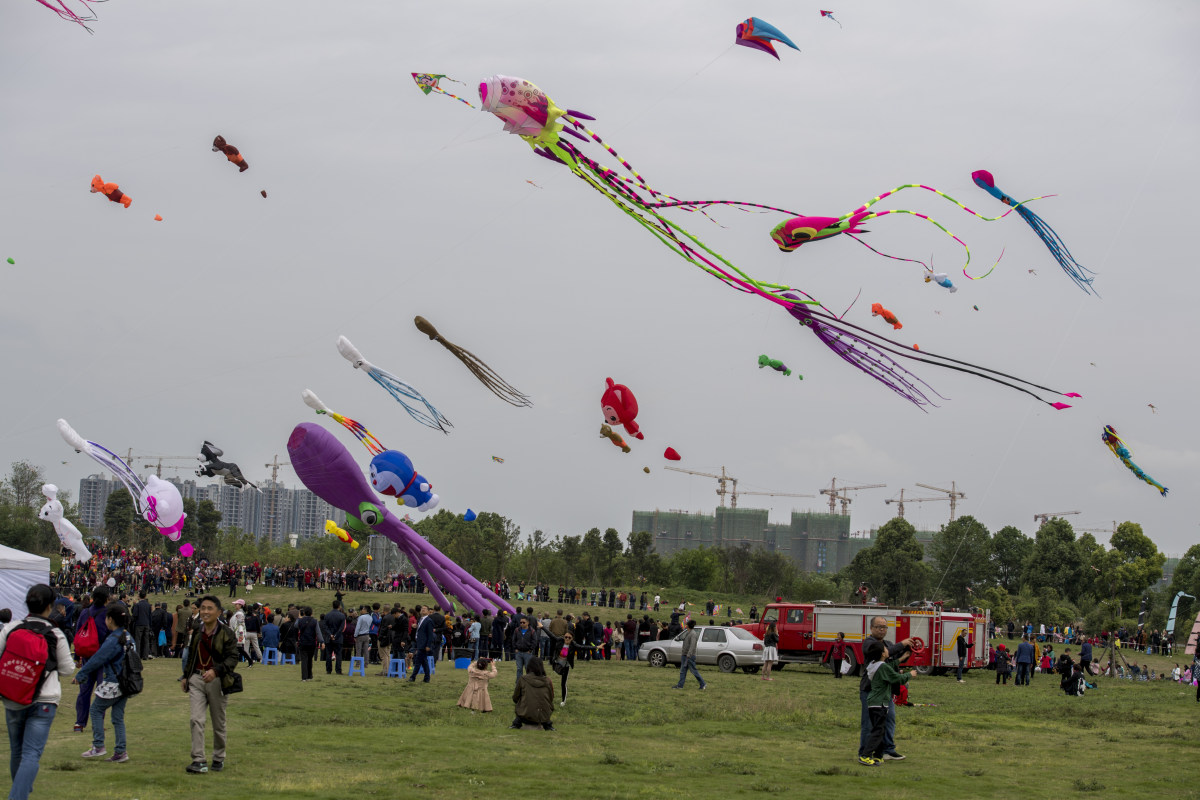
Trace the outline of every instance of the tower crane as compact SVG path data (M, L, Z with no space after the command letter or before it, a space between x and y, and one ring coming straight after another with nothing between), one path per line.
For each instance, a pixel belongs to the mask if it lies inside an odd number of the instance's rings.
M1070 515L1076 515L1083 512L1076 510L1075 511L1057 512L1051 512L1035 514L1033 519L1043 525L1050 519Z
M721 474L719 475L670 466L667 466L663 469L717 479L718 483L717 494L720 498L720 506L725 508L725 496L727 493L731 494L731 508L737 508L737 485L738 479L731 477L727 475L724 466L721 467ZM726 489L727 482L732 484L732 491Z
M835 502L840 500L843 516L848 515L848 505L853 501L847 494L848 492L866 489L877 488L886 488L886 484L878 484L838 487L836 483L836 477L831 480L831 487L827 489L821 489L820 494L829 496L829 502L830 514L835 514Z
M153 460L148 459L143 461L143 466L147 468L154 467L156 476L161 478L164 467L164 461L182 461L189 462L189 466L166 466L165 468L169 470L183 471L190 468L196 461L195 456L159 456L153 458Z
M741 491L736 493L735 497L739 495L743 496L747 495L770 496L795 497L812 498L817 495L794 493L789 493L765 491Z
M957 491L955 482L951 481L952 490L946 490L942 488L924 484L916 483L916 486L927 489L942 492L948 495L950 507L950 521L954 521L956 514L956 505L957 499L966 499L965 493Z
M285 461L281 462L278 459L278 455L275 455L272 462L264 465L267 468L271 468L271 476L272 486L270 507L268 525L266 533L268 541L273 544L275 543L275 528L277 517L277 504L279 487L277 478L280 467L289 466L290 462Z
M906 500L904 496L905 489L901 488L899 499L893 498L885 499L885 504L898 503L898 514L902 519L905 515L904 508L906 502L910 503L914 503L934 501L944 501L949 498L945 497L909 498Z

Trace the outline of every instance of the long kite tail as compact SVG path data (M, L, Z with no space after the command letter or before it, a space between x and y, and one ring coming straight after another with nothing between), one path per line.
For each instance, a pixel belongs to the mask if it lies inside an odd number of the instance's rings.
M997 221L1004 218L1029 202L1053 196L1049 195L1032 198L1014 206L1004 213L996 217L989 217L971 209L960 201L937 189L923 184L904 184L881 194L855 209L843 215L840 219L845 219L867 210L880 201L904 189L913 188L925 190L933 193L952 203L968 213L984 221Z
M1016 209L1021 217L1026 221L1045 245L1065 273L1082 289L1086 292L1098 294L1092 286L1094 272L1079 264L1056 232L1041 218L1031 210L1022 205Z
M420 316L416 316L413 321L417 328L432 340L436 341L457 357L472 373L481 382L495 395L509 404L520 407L531 407L533 404L530 398L508 383L493 369L472 353L464 348L445 339L429 321Z
M446 91L438 86L434 86L432 90L464 103L473 109L477 108L473 104L463 98Z
M962 269L964 275L971 280L978 280L989 276L1003 257L1003 250L993 265L984 274L977 276L972 276L967 270L971 260L971 252L967 244L938 221L922 213L910 210L900 209L892 209L883 211L870 213L860 219L864 220L881 217L890 214L907 214L923 219L936 227L963 247L966 254L966 260Z
M447 433L446 427L453 427L449 420L436 409L418 390L389 373L373 365L367 371L371 378L382 387L401 404L411 417L426 426ZM406 400L418 402L424 406L424 410L411 405Z
M860 334L860 338L869 336L878 348L896 356L979 377L1024 393L1058 410L1072 407L1060 401L1051 402L1031 390L1036 389L1061 397L1079 397L1077 393L1064 393L1009 374L924 350L914 352L873 331L839 319L833 314L814 309L807 312L827 326L837 330L852 329ZM793 312L794 317L799 312Z
M372 433L362 425L354 420L332 411L310 390L306 389L302 393L302 397L305 404L314 409L317 413L329 416L348 430L373 454L378 455L387 450Z

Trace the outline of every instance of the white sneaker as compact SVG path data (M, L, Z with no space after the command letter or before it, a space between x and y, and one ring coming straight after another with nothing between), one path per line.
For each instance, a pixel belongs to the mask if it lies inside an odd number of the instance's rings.
M565 700L564 700L560 702L560 707L565 707Z

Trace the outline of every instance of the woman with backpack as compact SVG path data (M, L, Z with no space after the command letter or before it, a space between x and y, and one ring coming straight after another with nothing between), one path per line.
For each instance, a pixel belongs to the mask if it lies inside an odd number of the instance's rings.
M21 702L11 699L19 693L7 691L9 682L0 678L0 688L5 689L4 704L10 744L10 767L12 787L8 797L23 800L30 795L39 767L39 763L61 696L60 676L70 675L74 670L74 664L66 638L60 630L54 629L47 619L54 599L54 592L48 585L38 584L28 590L25 601L30 615L23 620L10 622L0 629L0 664L19 657L17 643L19 638L46 649L44 665L41 676L24 690ZM29 636L31 632L42 636L44 644L39 644ZM55 645L51 652L50 642Z
M125 668L127 647L133 647L127 629L131 613L121 602L111 602L105 609L105 623L109 634L100 648L76 674L72 682L76 684L83 684L93 674L100 675L90 709L93 740L92 747L82 754L82 758L94 758L106 755L104 725L105 712L110 708L115 737L114 754L105 761L124 764L128 759L124 714L127 698L122 692L118 681Z
M109 589L102 585L95 587L91 595L91 604L79 613L74 640L75 654L85 665L88 659L96 654L108 635L108 631L105 621L105 611L109 596ZM93 689L99 677L98 673L93 673L87 680L79 683L79 692L76 703L76 719L73 732L82 732L88 722Z

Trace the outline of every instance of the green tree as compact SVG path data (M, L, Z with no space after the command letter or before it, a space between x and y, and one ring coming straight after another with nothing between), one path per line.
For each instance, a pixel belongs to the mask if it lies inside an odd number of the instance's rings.
M559 542L558 551L562 561L563 579L563 584L568 587L572 585L571 580L572 574L578 570L582 555L581 536L564 536Z
M1120 524L1110 540L1111 549L1098 555L1093 562L1102 596L1112 597L1118 604L1118 616L1134 613L1140 608L1140 598L1156 583L1162 578L1165 556L1157 551L1157 547L1143 532L1139 524L1128 521Z
M930 553L934 570L940 577L940 596L952 599L957 606L964 607L976 604L976 594L993 581L994 567L991 561L991 537L986 527L969 515L954 520L943 526L931 542Z
M132 497L127 491L119 490L111 492L107 499L104 514L104 532L110 543L118 543L129 544L132 533L136 516L136 511Z
M692 590L701 591L710 590L720 573L720 558L716 550L701 547L699 548L682 550L675 554L671 560L671 568L675 575L678 583Z
M727 572L731 586L727 588L738 594L745 594L750 583L752 572L752 554L748 542L742 542L738 546L721 549L721 556Z
M877 532L874 545L857 553L847 569L852 581L867 583L879 600L902 603L923 597L930 587L931 570L923 562L924 550L916 538L913 526L903 518L897 517L884 524Z
M1072 597L1086 586L1083 582L1083 571L1086 567L1072 527L1065 519L1057 518L1046 521L1037 531L1031 556L1023 573L1022 583L1036 595L1044 588L1054 588L1063 596Z
M43 469L27 461L23 460L12 463L10 473L0 486L0 500L21 507L37 509L44 503L44 498L41 492L41 487L46 482Z
M1017 619L1013 599L1002 586L985 588L980 596L977 604L991 611L991 618L998 628L1006 626L1008 621Z
M591 528L582 538L582 554L585 560L591 576L590 581L593 585L597 583L599 569L602 563L604 551L603 539L598 528Z
M196 501L186 497L183 501L184 511L187 515L182 533L181 540L193 543L198 553L210 555L215 552L214 548L221 533L220 526L222 514L210 500ZM106 529L108 519L106 510Z
M632 573L631 578L636 581L641 581L649 578L647 567L650 557L654 550L653 535L647 531L640 531L629 534L626 552L626 558Z
M473 575L484 575L487 567L492 566L481 526L473 522L467 522L460 516L442 508L431 516L426 517L415 524L414 529L447 556ZM481 518L486 516L486 512L478 516Z
M1022 575L1027 562L1032 555L1034 542L1015 526L1004 526L993 535L990 544L990 554L995 580L1008 594L1013 594L1020 589Z
M483 545L493 561L493 574L499 578L507 578L507 567L509 559L515 551L520 540L520 528L501 515L491 512L483 512L478 515L474 524L478 525Z
M526 545L526 552L532 572L532 579L536 584L540 579L540 575L539 571L540 563L548 548L548 543L542 530L536 528Z
M791 586L798 574L793 560L780 553L760 549L752 551L750 558L750 590L773 598L779 595L785 587Z
M606 586L611 586L624 548L618 531L610 527L605 530L602 543L603 551L603 569Z

